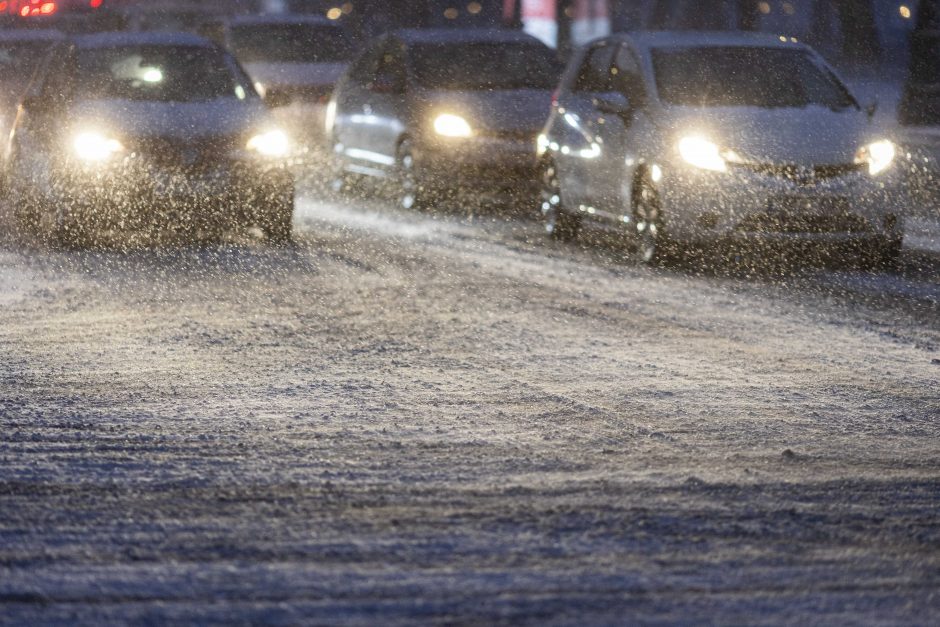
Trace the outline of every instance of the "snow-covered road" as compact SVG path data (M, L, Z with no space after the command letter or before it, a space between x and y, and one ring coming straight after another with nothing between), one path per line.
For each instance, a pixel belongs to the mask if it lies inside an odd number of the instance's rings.
M413 622L515 624L729 623L936 624L940 612L940 257L929 251L906 251L900 272L878 276L847 269L700 269L693 260L659 270L620 264L614 249L545 243L534 222L400 213L376 203L343 204L307 198L298 209L298 246L280 250L248 239L220 247L173 246L79 252L34 251L6 242L0 248L0 623L228 622L394 624Z

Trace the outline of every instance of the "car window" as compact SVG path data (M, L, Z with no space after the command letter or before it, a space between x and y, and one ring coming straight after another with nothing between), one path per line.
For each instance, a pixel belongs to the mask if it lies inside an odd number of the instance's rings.
M857 105L845 86L816 57L805 50L751 46L711 46L695 47L660 48L653 50L652 56L656 83L660 98L664 103L674 105L716 107L751 106L770 108L805 107L811 105L819 105L838 110Z
M406 79L406 70L404 60L404 52L401 46L396 43L391 43L379 56L378 62L375 73L375 79L386 81L395 86L396 90L400 91L405 89Z
M611 72L613 56L616 50L614 46L605 43L594 46L586 55L579 71L574 90L577 92L598 93L606 92L611 90Z
M384 42L376 42L361 52L359 56L352 62L348 72L348 80L353 83L361 85L365 85L369 83L373 80L380 53L384 48Z
M940 32L918 34L912 37L912 57L909 80L913 84L932 85L940 85Z
M75 53L74 74L70 94L77 99L119 99L149 101L195 102L221 98L248 98L256 95L249 81L237 69L237 65L220 50L198 46L128 46L79 50Z
M7 83L12 81L21 84L29 79L37 65L53 46L50 42L2 42L0 46L0 81Z
M411 50L410 59L417 82L426 88L448 90L553 89L557 84L562 69L551 48L537 43L490 42L468 42L464 43L439 43L414 45Z
M642 100L646 94L642 78L641 67L637 55L628 45L624 44L617 49L611 69L611 83L613 88L634 100Z
M233 27L230 31L229 43L232 51L242 63L313 63L346 62L352 56L353 48L345 31L335 26L311 24L258 24Z

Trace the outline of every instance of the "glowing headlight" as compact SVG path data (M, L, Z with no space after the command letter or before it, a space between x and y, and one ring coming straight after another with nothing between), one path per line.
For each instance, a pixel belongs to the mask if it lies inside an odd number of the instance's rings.
M689 136L680 140L678 148L681 156L686 162L698 168L725 173L727 169L726 161L717 145L701 137L695 136Z
M282 157L287 155L289 150L289 141L286 134L282 131L278 130L272 130L267 132L256 135L248 141L247 148L264 156L271 157Z
M115 154L123 151L124 147L117 139L109 138L96 132L84 132L79 134L74 138L73 147L75 153L81 160L98 162L107 160Z
M859 150L854 161L858 164L868 163L870 175L877 175L884 171L890 167L896 155L896 149L894 144L888 140L882 140L873 143Z
M451 114L440 114L434 121L434 129L436 133L442 136L464 138L472 136L472 130L468 122L462 117Z

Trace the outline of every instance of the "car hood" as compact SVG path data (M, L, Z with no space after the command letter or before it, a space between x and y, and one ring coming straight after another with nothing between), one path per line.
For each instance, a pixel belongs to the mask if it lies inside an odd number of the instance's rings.
M248 63L243 65L252 80L266 87L307 86L322 86L335 84L347 67L347 63Z
M206 102L180 103L102 100L80 102L71 112L70 124L98 128L121 134L139 136L158 136L181 139L215 136L227 136L250 132L270 122L270 116L266 107L259 101L241 101L233 99L220 99Z
M467 91L436 91L428 94L427 99L430 114L450 113L462 116L476 129L505 132L539 132L549 115L551 107L551 92L544 90L525 90Z
M732 150L747 160L769 163L812 165L852 163L859 148L876 139L867 114L853 108L840 111L835 111L822 107L811 106L806 108L769 109L752 107L716 108L705 109L678 107L667 110L662 125L675 144L682 135L699 134L711 140L723 148Z

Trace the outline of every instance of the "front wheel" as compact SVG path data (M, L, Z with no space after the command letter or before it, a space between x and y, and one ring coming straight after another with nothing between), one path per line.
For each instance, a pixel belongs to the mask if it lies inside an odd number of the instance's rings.
M650 181L645 178L640 180L634 194L632 215L635 230L634 234L634 258L638 263L646 265L653 265L659 262L664 258L667 247L667 243L663 227L661 206L658 194Z
M276 199L272 199L269 203L263 226L267 238L272 242L282 244L291 243L293 236L294 194L292 189L280 193Z
M399 207L406 210L419 209L424 209L430 206L432 194L427 181L422 177L415 159L413 148L410 140L406 139L399 145L394 184L394 198Z
M556 166L553 162L547 162L542 169L540 177L540 197L541 203L540 210L542 214L545 232L552 239L564 241L573 239L578 235L581 225L580 218L565 211L562 202L561 185Z

